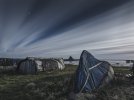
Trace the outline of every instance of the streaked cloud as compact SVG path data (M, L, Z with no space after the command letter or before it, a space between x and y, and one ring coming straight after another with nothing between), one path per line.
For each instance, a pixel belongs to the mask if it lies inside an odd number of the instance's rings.
M54 0L46 2L41 1L37 3L37 0L30 0L27 2L23 2L23 8L15 5L8 5L11 7L4 8L9 2L2 2L0 5L0 14L4 16L0 16L0 22L4 23L0 25L0 30L0 55L4 57L21 57L32 56L55 57L63 57L65 58L71 55L77 58L79 57L82 50L87 50L95 55L100 58L109 59L134 59L134 52L133 54L134 46L134 6L134 1L130 0L126 2L125 0L115 3L111 4L111 7L103 7L105 0L91 0L90 2L87 0L78 0L70 1L65 0L56 2ZM6 12L2 11L6 8ZM100 6L100 12L98 10Z

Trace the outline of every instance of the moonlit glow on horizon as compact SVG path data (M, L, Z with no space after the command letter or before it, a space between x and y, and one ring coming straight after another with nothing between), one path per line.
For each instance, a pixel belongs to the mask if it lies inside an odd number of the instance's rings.
M66 58L71 55L75 58L79 58L80 54L81 54L82 50L87 50L92 53L99 58L106 59L134 59L134 0L120 0L117 2L113 0L113 2L104 0L61 0L55 1L57 0L29 0L25 1L21 0L6 0L0 0L0 57L25 57L29 56L44 57L61 57Z

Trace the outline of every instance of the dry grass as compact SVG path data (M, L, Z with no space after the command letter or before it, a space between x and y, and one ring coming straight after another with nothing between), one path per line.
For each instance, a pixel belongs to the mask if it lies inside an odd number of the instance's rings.
M42 72L36 75L19 75L12 72L1 73L0 76L0 100L67 100L68 93L69 93L68 89L69 85L69 82L75 71L77 67L75 66L70 65L66 65L66 69L62 71ZM117 75L116 77L110 84L96 91L91 94L78 94L79 100L103 100L133 100L134 96L134 84L133 80L129 79L128 79L124 77L125 73L130 73L129 69L119 68L114 68L115 72L118 73L123 73L123 75L119 77Z
M66 99L67 94L68 90L68 86L67 86L70 79L74 73L76 69L76 66L71 66L67 65L66 69L62 71L57 71L45 72L41 72L36 75L20 75L16 74L13 72L5 72L0 74L0 100L62 100Z

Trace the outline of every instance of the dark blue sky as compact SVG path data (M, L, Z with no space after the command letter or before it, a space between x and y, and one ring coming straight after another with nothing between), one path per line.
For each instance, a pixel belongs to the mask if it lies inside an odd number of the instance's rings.
M125 59L134 59L134 1L132 0L0 0L0 57L21 57L32 56L55 57L63 57L65 58L71 55L78 58L82 50L87 50L92 53L98 57L106 59L116 59L120 58Z

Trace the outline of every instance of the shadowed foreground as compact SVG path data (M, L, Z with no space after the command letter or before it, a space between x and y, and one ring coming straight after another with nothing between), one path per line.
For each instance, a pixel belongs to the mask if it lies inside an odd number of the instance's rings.
M13 73L10 72L6 73L1 73L0 76L0 100L67 100L69 92L68 89L70 82L71 77L73 76L77 67L76 66L68 65L67 65L65 70L61 71L43 72L42 72L37 75L17 75ZM129 73L129 69L127 68L113 68L115 69L115 73L117 74L114 80L108 85L96 91L95 91L91 94L80 94L76 95L77 99L78 100L88 100L89 98L92 100L133 100L134 96L134 82L132 79L128 79L123 76L127 73Z

